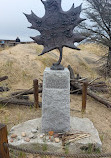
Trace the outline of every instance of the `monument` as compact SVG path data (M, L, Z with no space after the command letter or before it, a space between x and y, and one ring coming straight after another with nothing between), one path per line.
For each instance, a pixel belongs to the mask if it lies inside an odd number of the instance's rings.
M74 8L74 4L70 10L66 12L62 10L61 5L61 0L47 0L45 1L41 0L44 5L45 9L45 15L41 18L37 17L33 12L29 15L25 14L28 20L32 25L30 28L38 30L42 34L35 37L30 37L39 44L44 46L43 52L39 55L42 55L54 49L58 49L60 52L60 56L58 62L52 64L51 68L47 68L44 70L43 83L42 109L42 118L43 119L39 118L25 122L16 126L11 129L9 137L9 143L16 146L24 147L28 149L43 150L43 146L47 144L49 152L55 151L64 152L63 147L63 141L62 139L58 141L51 140L51 137L47 133L53 132L55 135L64 136L66 132L74 134L73 142L71 136L71 142L68 147L69 149L69 153L81 153L81 149L85 148L89 149L89 143L95 148L93 149L101 150L102 144L99 137L98 132L94 127L93 123L87 118L82 118L70 117L70 75L69 70L61 65L62 57L62 53L63 47L67 47L79 50L75 45L74 47L74 42L80 42L85 38L76 33L73 33L73 29L80 23L84 20L80 18L81 9L81 5L78 7ZM21 133L25 132L27 138L24 138ZM13 133L16 138L12 139ZM54 140L54 135L53 138Z
M61 0L47 0L45 1L41 0L44 5L45 9L45 15L41 19L32 12L30 15L25 14L28 20L28 21L33 25L29 28L38 30L41 34L41 35L35 37L31 37L35 42L39 44L44 46L44 48L41 54L39 55L42 55L54 49L58 49L60 52L60 56L58 61L51 66L51 68L46 68L44 72L43 83L42 109L42 131L45 132L51 131L58 132L66 132L70 130L70 77L69 70L61 65L62 57L62 53L63 47L68 47L74 49L79 50L74 44L75 42L79 42L83 40L85 38L79 34L75 33L73 33L73 29L80 23L85 19L80 18L81 9L81 5L78 7L74 8L74 3L70 10L66 12L62 10L61 5Z

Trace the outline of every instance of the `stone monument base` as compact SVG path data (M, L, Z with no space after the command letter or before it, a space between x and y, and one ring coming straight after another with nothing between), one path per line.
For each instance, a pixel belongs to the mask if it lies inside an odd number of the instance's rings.
M91 121L89 119L85 118L83 118L71 117L71 133L78 133L83 132L89 135L90 136L86 138L82 138L75 141L72 141L69 145L68 143L67 149L63 149L61 138L59 143L57 143L49 141L49 136L47 135L42 138L41 137L42 132L41 125L41 118L33 119L35 120L30 120L28 121L13 127L10 132L9 135L8 140L9 144L16 146L22 147L26 149L31 149L37 151L44 151L44 148L47 153L48 151L53 153L54 152L65 153L66 151L73 154L78 153L82 153L84 148L86 153L88 149L88 147L90 148L92 147L88 145L92 145L95 149L95 153L97 151L101 151L102 147L102 144L100 140L98 132ZM15 134L18 136L15 138L13 138L13 142L12 142L11 134ZM26 133L26 137L22 137L20 133L24 132ZM29 142L24 141L28 139L25 138L30 138L29 141Z
M68 69L66 68L63 70L51 70L50 68L46 68L44 72L43 82L42 103L42 131L46 133L50 131L59 132L59 133L64 132L66 132L70 130L70 74Z

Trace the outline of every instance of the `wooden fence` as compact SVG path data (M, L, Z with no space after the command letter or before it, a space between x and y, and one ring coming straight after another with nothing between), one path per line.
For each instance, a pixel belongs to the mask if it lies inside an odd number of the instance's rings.
M7 145L4 144L8 144L7 132L7 128L6 125L2 124L0 124L0 158L9 158L9 149ZM39 90L38 86L39 88L38 84L38 80L36 79L34 79L33 82L33 86L34 102L35 108L39 108L39 97L38 95L39 93L38 88ZM88 83L86 82L83 83L83 88L82 93L83 91L82 96L82 112L85 112L86 108L87 90ZM3 78L4 79L6 76Z

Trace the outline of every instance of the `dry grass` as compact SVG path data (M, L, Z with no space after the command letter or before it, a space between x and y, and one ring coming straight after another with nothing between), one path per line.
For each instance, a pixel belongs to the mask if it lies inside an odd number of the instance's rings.
M4 50L6 50L10 48L7 44L5 47L1 47L0 45L0 52Z
M4 50L0 51L0 76L8 75L9 79L8 80L1 83L0 84L3 85L7 84L10 89L10 91L15 91L18 89L27 89L32 87L33 81L36 78L41 82L43 75L44 68L47 66L51 66L53 62L57 61L59 57L59 52L56 50L39 57L38 56L42 51L42 46L38 46L37 44L26 44L24 45L18 45L14 47ZM62 64L66 67L70 64L73 69L75 73L79 73L80 75L84 77L88 77L92 79L93 79L100 76L96 70L96 69L98 65L94 63L97 60L103 55L107 53L107 48L104 47L99 45L93 44L87 44L83 45L84 44L80 45L81 51L72 50L72 49L65 48L64 47ZM111 126L111 111L105 107L106 106L100 104L92 99L88 97L87 108L86 114L83 116L81 113L81 96L71 95L71 106L74 110L75 111L71 112L71 116L83 117L87 117L93 122L95 126L98 130L100 134L100 136L103 142L103 151L110 151L111 134L110 130ZM39 117L41 117L41 110L36 110L29 107L28 107L13 105L3 107L3 105L0 105L0 122L5 123L8 127L8 131L13 126L19 123L32 119ZM111 100L111 98L108 94L102 95L106 97L106 98ZM111 79L107 79L107 82L110 87L111 84ZM1 93L0 96L4 96L8 95L8 93ZM32 157L33 158L33 155L31 155Z
M0 47L0 51L2 51L4 49Z
M97 55L98 56L102 56L106 54L107 52L108 54L108 48L102 45L93 43L88 43L84 44L80 44L79 47L81 49L84 51L88 51L89 52Z
M14 47L9 48L0 52L0 64L1 62L0 69L0 76L8 75L9 79L7 81L8 87L13 91L17 89L21 89L26 88L24 89L31 88L32 86L32 80L36 78L41 82L42 80L43 70L44 72L45 67L49 67L55 62L59 59L59 52L56 50L50 52L44 55L39 57L38 55L42 52L43 47L36 44L21 44ZM63 53L63 57L62 64L66 67L70 64L76 74L80 73L79 74L84 77L88 77L92 79L99 77L97 70L98 65L95 63L100 57L100 55L105 54L107 50L106 48L100 45L92 44L83 44L79 46L81 49L80 51L74 50L68 48L64 48ZM110 81L108 78L108 83L110 83Z
M43 79L39 76L44 73L43 72L45 67L49 67L53 64L52 63L57 61L59 57L59 52L55 50L51 52L39 57L38 55L42 52L43 47L36 44L26 44L22 45L18 45L14 47L10 48L7 49L0 52L0 64L1 62L0 71L0 76L7 75L9 76L9 85L13 88L20 86L20 84L26 88L26 86L30 86L32 85L32 81L35 77L39 79L39 81ZM97 72L96 71L96 66L94 62L100 58L97 56L106 52L106 49L101 46L93 44L86 44L84 45L80 45L81 51L72 50L72 49L65 48L64 47L62 64L67 67L69 63L73 68L76 73L80 73L82 77L83 76L94 78L94 77L98 76Z

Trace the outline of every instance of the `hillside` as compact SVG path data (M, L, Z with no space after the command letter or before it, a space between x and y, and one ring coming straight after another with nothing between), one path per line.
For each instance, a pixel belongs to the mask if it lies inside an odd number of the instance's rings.
M32 87L33 83L33 79L37 78L39 81L39 83L42 82L43 76L43 72L46 67L51 67L52 63L57 61L59 57L59 52L55 50L51 52L39 57L38 54L40 54L42 50L42 47L35 44L19 44L19 45L0 51L0 76L8 75L9 79L1 83L0 85L7 85L10 89L10 91L16 91L19 89L28 89ZM73 69L75 73L79 73L83 77L87 77L92 80L100 76L97 70L97 68L101 65L95 61L99 60L108 50L102 46L94 44L79 44L80 51L72 50L73 49L64 48L63 55L63 59L62 63L66 68L70 64ZM92 121L99 132L101 140L103 144L103 152L110 152L111 140L111 110L106 108L104 105L99 103L92 98L88 97L87 102L87 109L86 114L82 115L81 110L81 95L71 95L71 109L74 109L71 112L71 116L83 117L87 117ZM0 105L0 122L5 123L9 129L14 125L30 119L33 119L37 117L41 117L41 109L37 110L37 111L33 108L26 107L22 106L12 105L4 106ZM102 96L111 101L110 92L107 94L97 94ZM107 79L106 81L110 86L111 82L111 79ZM7 96L7 93L0 93L0 96ZM104 81L104 78L100 79ZM41 96L39 99L41 100Z
M53 64L52 63L57 61L59 57L59 52L55 50L51 52L39 57L38 54L40 54L42 50L42 47L36 44L21 44L2 51L0 51L0 64L1 62L0 71L0 76L7 75L8 75L9 79L8 83L11 89L22 88L27 88L31 86L32 84L32 80L36 77L39 81L42 80L43 70L44 72L45 67L49 67ZM81 45L78 47L82 48L81 51L71 50L73 49L64 48L63 55L63 59L62 64L67 67L70 63L75 73L79 73L79 74L84 77L96 78L98 75L96 71L95 70L97 65L95 63L104 53L106 51L105 49L93 44L88 44L90 45L85 44L87 45Z

